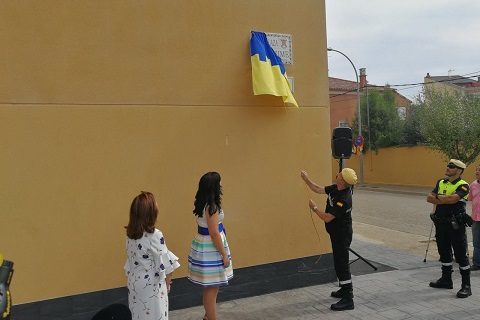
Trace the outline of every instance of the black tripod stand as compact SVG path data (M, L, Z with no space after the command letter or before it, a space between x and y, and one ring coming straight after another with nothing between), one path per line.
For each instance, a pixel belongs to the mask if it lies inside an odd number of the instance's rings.
M364 258L359 254L350 248L349 247L349 251L353 253L357 258L349 263L349 265L350 265L360 259L371 267L376 271L377 269L377 267L376 267L367 260ZM343 158L340 158L339 161L339 172L341 172L343 168ZM353 191L353 186L352 188L352 193Z

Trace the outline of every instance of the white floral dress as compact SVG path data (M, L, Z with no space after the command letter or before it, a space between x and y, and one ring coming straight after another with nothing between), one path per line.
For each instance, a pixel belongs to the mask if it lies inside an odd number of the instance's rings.
M153 320L168 320L168 294L166 286L166 275L172 272L181 265L178 262L178 257L168 250L162 232L157 229L152 233L144 232L142 238L136 240L127 238L126 245L127 260L124 267L128 278L128 295L129 307L132 313L132 319Z

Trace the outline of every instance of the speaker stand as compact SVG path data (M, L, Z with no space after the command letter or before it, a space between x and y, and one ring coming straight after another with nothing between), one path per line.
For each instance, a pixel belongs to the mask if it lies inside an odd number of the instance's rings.
M376 271L377 271L377 267L376 267L367 260L360 255L356 252L350 248L349 247L349 251L353 253L353 254L357 256L357 259L351 261L349 264L350 265L360 259L361 260L371 267Z
M357 259L353 260L354 261L349 262L349 266L350 265L360 259L371 267L376 271L377 271L377 267L376 267L367 260L360 255L349 247L349 251L353 253L353 254L357 256ZM341 158L339 160L339 172L341 172L343 168L344 162L343 164L343 160L345 159Z

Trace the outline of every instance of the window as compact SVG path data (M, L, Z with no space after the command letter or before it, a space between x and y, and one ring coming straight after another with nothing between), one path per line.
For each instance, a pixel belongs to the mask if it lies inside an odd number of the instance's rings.
M406 107L397 107L397 113L401 121L402 120L406 120Z

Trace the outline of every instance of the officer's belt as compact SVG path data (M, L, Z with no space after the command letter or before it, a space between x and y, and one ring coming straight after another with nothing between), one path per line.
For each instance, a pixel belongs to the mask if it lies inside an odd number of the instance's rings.
M431 216L431 218L433 222L444 223L451 223L452 220L453 222L454 217L437 217L435 214Z
M433 222L444 223L451 223L452 221L456 221L456 218L459 218L461 214L455 215L451 214L450 216L438 217L436 213L430 215L431 219Z

